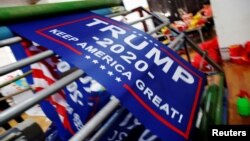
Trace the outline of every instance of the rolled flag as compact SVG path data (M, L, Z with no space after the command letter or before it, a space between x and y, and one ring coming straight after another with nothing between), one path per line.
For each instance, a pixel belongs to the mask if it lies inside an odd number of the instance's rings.
M8 38L13 37L13 34L8 27L4 26L0 26L0 40L3 40Z
M55 126L57 130L58 134L62 140L67 140L75 133L83 127L85 123L101 109L108 101L110 96L101 85L86 74L83 75L83 76L73 82L69 84L62 90L51 96L45 100L43 100L40 104L43 110L46 115L52 122ZM36 91L39 91L47 87L53 83L56 83L56 80L60 78L64 73L74 68L74 66L63 60L58 56L53 56L40 62L30 65L33 73L33 79ZM22 42L22 43L28 56L32 56L41 52L47 50L47 49L37 44L25 41Z

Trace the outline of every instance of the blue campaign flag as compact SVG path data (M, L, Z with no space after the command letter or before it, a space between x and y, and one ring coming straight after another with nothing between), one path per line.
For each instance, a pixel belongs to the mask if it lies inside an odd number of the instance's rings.
M110 95L106 92L102 86L85 73L78 79L65 86L64 91L60 91L40 103L41 107L46 115L52 122L56 127L56 132L59 137L63 140L67 140L76 132L81 129L86 122L105 104L108 102ZM47 58L39 63L33 64L31 66L34 79L34 87L36 91L40 90L47 87L62 76L68 71L75 67L71 64L62 59L57 55ZM27 41L22 43L24 47L26 53L30 56L34 55L47 50L47 49L37 44L32 43ZM51 132L52 136L48 135L51 140L52 140L55 134Z
M138 119L133 116L132 113L131 113L126 110L124 110L124 111L120 113L118 117L111 126L109 130L106 132L104 136L97 140L104 141L118 141L116 140L123 141L161 141L158 137L150 132L150 130L145 128L138 120Z
M11 45L10 44L10 48L13 53L13 56L14 54L16 60L18 61L20 60L28 57L26 53L25 52L24 48L22 47L21 43L16 43ZM32 75L29 75L25 77L28 83L29 84L33 84L33 80ZM29 71L31 70L30 66L24 66L26 67L22 67L21 69L24 73Z
M163 140L183 141L188 139L193 126L200 98L205 82L205 75L190 65L177 54L166 46L149 35L128 25L113 20L93 13L88 12L34 21L21 23L10 25L11 29L18 34L36 42L62 56L65 60L82 69L89 75L103 85L110 94L115 95L126 108L144 125Z
M94 115L108 102L110 95L104 90L102 86L85 73L80 77L80 78L72 82L65 87L64 90L66 97L66 101L68 105L69 121L71 123L72 129L76 132L81 129L88 120ZM61 61L57 64L57 71L59 74L63 74L64 72L68 71L73 68L75 68L73 65L63 60L59 60Z

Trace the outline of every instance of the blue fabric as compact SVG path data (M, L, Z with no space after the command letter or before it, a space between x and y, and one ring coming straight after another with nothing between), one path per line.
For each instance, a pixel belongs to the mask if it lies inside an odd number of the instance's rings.
M166 46L149 35L128 25L106 18L102 16L87 12L65 16L61 16L44 20L14 24L10 26L12 30L21 35L42 45L58 54L67 61L84 70L90 76L102 84L110 94L115 95L125 107L149 129L163 140L169 140L180 141L187 140L193 127L201 94L205 83L205 75L190 65L177 54Z
M125 141L160 141L160 140L156 135L152 134L150 130L146 129L131 113L126 110L122 112L119 117L112 125L108 131L103 137L101 137L100 141L118 141L116 140Z
M85 72L81 77L65 87L64 91L66 94L66 100L70 108L69 113L69 119L74 132L76 132L81 129L84 124L94 115L109 101L110 94L103 90L91 89L91 87L93 84L93 79L89 77ZM63 60L61 60L61 64L63 61L64 65L69 66L68 69L71 69L75 67L71 64ZM59 74L60 74L64 73L58 69L57 70Z
M111 8L105 8L101 9L93 10L91 12L101 15L105 15L112 14L113 13Z
M4 26L0 26L0 40L3 40L14 36L10 29L8 27Z
M11 51L12 49L13 55L14 55L16 60L18 61L22 59L24 59L28 57L25 52L24 49L20 43L14 43L16 44L11 44L10 47ZM29 84L33 84L33 80L32 75L29 75L25 77L27 81ZM27 66L21 68L21 69L24 73L30 71L31 69L29 65Z

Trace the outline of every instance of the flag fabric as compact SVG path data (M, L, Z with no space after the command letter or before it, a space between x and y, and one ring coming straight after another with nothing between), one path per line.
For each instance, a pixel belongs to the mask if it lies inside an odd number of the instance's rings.
M9 45L12 52L16 60L18 61L20 60L28 57L23 48L20 42L17 43ZM32 75L29 75L25 77L28 83L29 84L33 84L33 80ZM30 66L24 66L26 67L22 67L21 69L23 72L27 72L31 70Z
M104 136L100 138L100 141L118 141L116 140L123 141L161 141L159 137L151 132L148 128L147 130L142 123L140 123L138 119L134 117L132 113L131 114L128 110L124 110L126 111L123 111L116 121L115 121L107 132Z
M48 136L47 140L50 141L59 140L58 136L63 140L67 140L73 134L82 128L83 123L87 122L90 118L106 104L109 98L109 94L105 93L105 88L96 81L86 74L85 73L82 77L68 85L64 89L53 95L44 101L41 102L41 106L42 106L46 114L53 122L51 128L48 133L47 132ZM145 138L150 139L146 141L159 141L160 139L155 135L154 135L139 122L131 113L126 110L113 126L109 131L101 140L105 141L107 140L112 141L118 139L122 141L137 140L145 140ZM43 89L56 82L60 74L62 74L72 68L71 64L59 58L59 57L54 56L39 62L31 65L33 76L34 85L37 92ZM32 43L27 41L23 41L22 45L25 49L26 53L30 56L35 55L42 52L47 50L47 49L35 43ZM79 100L77 96L83 97L83 94L80 92L85 92L85 98ZM81 91L77 90L79 86L82 87ZM120 136L118 133L115 132L120 132ZM78 114L72 114L73 112ZM58 115L54 114L58 112ZM72 94L73 90L75 93ZM80 108L79 106L84 106ZM86 98L86 94L88 95Z
M67 109L66 109L68 105L65 99L65 95L64 91L61 90L49 97L45 100L41 102L41 106L46 115L57 125L58 129L63 130L62 138L66 140L74 133L71 126L70 125L67 112ZM55 73L56 65L58 62L58 58L55 56L48 58L39 62L35 63L31 65L32 72L34 84L34 88L36 92L38 92L48 87L52 84L55 83L58 78L57 74ZM36 55L37 54L41 52L46 50L46 49L38 45L34 45L30 42L26 41L23 41L22 44L28 56Z
M109 99L109 94L105 92L102 86L86 74L85 74L77 80L68 85L64 89L59 91L40 103L43 110L48 118L52 120L53 124L55 124L62 140L67 140L76 132L81 129L86 122L105 104L106 104ZM48 87L59 79L59 76L70 69L73 66L62 60L57 56L53 56L31 65L35 91L38 92ZM32 56L47 50L47 49L35 43L32 43L27 41L23 41L22 44L28 56ZM67 68L67 70L64 69Z
M183 141L188 140L193 129L199 105L201 94L205 84L205 75L183 59L178 54L150 36L141 31L130 26L90 12L67 15L27 22L14 24L10 26L13 31L52 50L68 62L83 70L106 88L107 92L117 97L120 101L122 105L126 108L149 129L163 140L168 140ZM80 97L80 94L75 94Z

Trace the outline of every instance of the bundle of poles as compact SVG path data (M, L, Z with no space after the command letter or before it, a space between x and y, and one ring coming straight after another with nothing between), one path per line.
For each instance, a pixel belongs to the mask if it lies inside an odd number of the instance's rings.
M92 10L92 12L105 15L106 17L125 16L131 13L136 12L142 13L140 18L127 24L133 25L141 22L145 24L145 20L152 19L157 26L152 30L148 31L147 27L145 30L148 34L152 35L158 32L163 27L167 26L178 35L168 46L170 49L177 50L177 45L183 44L189 61L190 61L189 51L188 53L187 45L200 54L210 64L219 72L223 72L223 69L210 58L193 42L184 33L180 33L170 26L170 22L166 18L162 18L158 15L150 12L141 7L135 9L131 11L127 11L123 8L117 8L116 13L112 13L112 9L108 7L117 6L121 6L122 4L121 0L84 0L82 1L50 4L4 8L0 8L0 29L0 47L7 46L21 41L22 37L17 36L10 31L6 25L15 22L26 20L33 20L37 17L45 17L48 15L54 15ZM111 97L109 102L92 118L86 123L84 127L75 134L69 141L79 141L88 138L92 141L95 141L102 137L112 124L120 115L125 108L120 107L119 100L114 97ZM64 87L80 77L84 73L83 70L77 69L75 70L71 70L69 74L66 75L50 86L48 88L44 89L23 102L9 108L0 113L0 126L32 107L44 99L52 95ZM1 67L0 68L0 76L37 62L38 62L56 54L51 50L46 51L28 58L23 59L17 62ZM22 75L12 80L0 85L0 87L3 87L29 75L32 72L27 72ZM108 118L107 122L90 138L89 136ZM101 8L100 10L93 10ZM17 95L16 93L11 96Z

